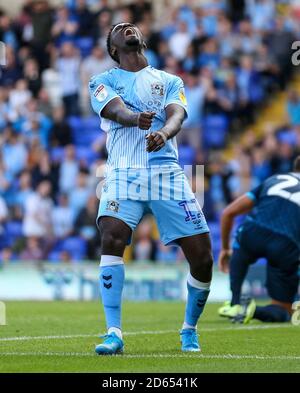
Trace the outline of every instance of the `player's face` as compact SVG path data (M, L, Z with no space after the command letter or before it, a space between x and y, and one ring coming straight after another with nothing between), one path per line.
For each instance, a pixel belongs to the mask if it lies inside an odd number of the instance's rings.
M111 39L112 47L115 47L119 51L136 51L140 50L143 46L143 40L142 35L139 29L135 25L128 23L121 23L116 25L111 34Z

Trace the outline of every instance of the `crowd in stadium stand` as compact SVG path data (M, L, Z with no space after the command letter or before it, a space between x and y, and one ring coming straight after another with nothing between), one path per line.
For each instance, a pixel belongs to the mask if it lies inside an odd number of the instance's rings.
M291 43L300 37L300 8L297 2L266 0L234 0L186 1L184 6L173 7L172 1L163 1L164 6L156 13L151 2L137 0L128 5L113 8L108 0L67 0L64 5L53 9L46 0L25 1L21 11L14 19L0 9L0 40L6 44L7 63L0 71L0 260L30 260L73 261L84 259L98 260L100 244L95 222L98 204L95 191L99 180L96 175L97 168L106 161L105 134L101 131L99 119L91 110L87 85L91 76L103 72L116 65L106 52L106 37L113 23L130 22L137 24L147 41L146 57L151 65L182 77L185 82L189 116L178 138L181 165L205 164L205 200L204 211L210 223L213 237L218 242L218 218L220 210L235 197L255 186L273 173L289 171L294 157L300 149L300 98L297 91L290 90L286 104L287 122L275 130L271 123L267 126L260 141L250 127L275 92L285 90L295 68L291 62ZM137 260L158 260L171 263L182 258L175 247L164 247L153 235L152 222L146 219L139 228L134 239L133 257ZM245 146L235 144L233 159L225 161L222 153L228 141L232 141L246 128Z

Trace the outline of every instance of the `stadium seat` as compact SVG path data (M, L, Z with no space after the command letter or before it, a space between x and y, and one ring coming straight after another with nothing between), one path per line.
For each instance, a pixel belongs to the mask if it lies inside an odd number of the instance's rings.
M79 37L78 39L77 37L75 44L80 51L82 57L84 58L91 54L92 49L94 45L94 43L93 38L89 37Z
M62 147L55 147L51 149L50 154L51 160L55 162L62 162L62 161L64 157L64 148Z
M76 146L82 146L86 147L91 145L95 140L99 138L99 137L103 132L100 127L100 122L98 116L90 116L85 118L81 118L74 116L68 118L68 122L70 126L72 131L72 135L74 142Z
M47 259L51 262L59 262L60 260L60 251L53 250L48 254Z
M80 146L76 147L76 159L85 161L87 164L91 164L93 162L97 159L97 155L88 145L87 147L83 146Z
M87 245L85 240L78 236L73 236L75 237L70 237L66 239L62 240L61 247L61 251L65 251L69 253L71 256L73 260L81 260L85 259L86 255L86 253Z
M225 143L226 136L228 129L228 117L223 114L216 114L212 115L208 115L204 117L202 124L202 130L203 144L205 148L219 148L224 147Z
M23 222L17 221L10 221L8 222L7 222L5 227L6 231L6 235L10 238L10 237L15 239L19 237L23 236L22 223Z
M83 128L95 130L98 130L99 132L100 126L100 121L98 116L87 116L89 117L82 118L82 124Z

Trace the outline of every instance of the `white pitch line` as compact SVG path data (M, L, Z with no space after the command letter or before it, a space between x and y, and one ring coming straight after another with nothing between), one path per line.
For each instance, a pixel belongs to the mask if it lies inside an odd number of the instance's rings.
M263 355L251 355L229 354L213 354L209 355L201 354L157 354L129 354L117 355L110 357L99 357L104 359L119 358L117 359L132 358L174 358L197 359L199 360L204 359L215 359L250 360L300 360L300 356L282 355L275 356ZM0 357L3 356L35 356L58 357L90 357L97 358L98 356L90 352L6 352L0 353Z
M96 334L75 334L73 335L60 335L38 336L28 336L6 337L0 337L0 342L13 341L23 341L42 340L61 339L84 338L89 338L93 337L96 338L100 336ZM245 330L245 331L252 330L259 330L283 328L296 328L290 324L282 325L284 324L267 324L265 325L241 326L224 327L220 328L216 327L208 328L200 328L198 333L207 332L211 332ZM140 331L126 332L122 333L126 336L147 335L172 334L180 332L178 328L178 330L164 330Z

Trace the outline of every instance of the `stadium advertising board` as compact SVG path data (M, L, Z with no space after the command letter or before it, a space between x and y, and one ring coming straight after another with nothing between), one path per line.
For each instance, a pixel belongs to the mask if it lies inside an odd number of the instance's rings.
M99 300L99 285L98 281L99 269L96 264L84 263L75 265L63 264L51 264L47 263L39 265L17 263L3 266L0 271L0 300ZM126 269L126 279L124 291L124 300L134 301L165 300L184 300L186 296L186 267L182 265L171 266L159 264L142 263L138 265L128 265ZM264 286L264 266L252 266L244 285L243 292L258 297L266 297L266 292ZM228 276L215 270L209 302L223 301L230 298Z

